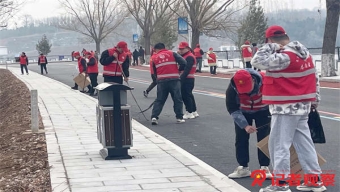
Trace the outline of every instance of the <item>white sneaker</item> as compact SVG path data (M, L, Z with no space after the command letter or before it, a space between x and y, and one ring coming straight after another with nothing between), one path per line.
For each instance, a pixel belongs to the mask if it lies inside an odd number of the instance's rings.
M247 177L249 177L251 174L251 172L248 167L238 166L233 173L229 174L228 177L232 179Z
M183 116L183 119L193 119L196 117L192 114L194 113L190 113L186 112Z
M177 123L184 123L186 121L183 119L177 119Z
M262 166L261 165L260 170L265 170L266 172L266 179L272 179L273 177L268 167L266 166Z
M269 185L269 186L260 189L259 192L291 192L291 190L290 190L288 185L278 186Z
M158 122L156 118L152 118L151 122L153 126L154 125L158 125Z
M199 117L199 115L196 111L192 113L195 117Z

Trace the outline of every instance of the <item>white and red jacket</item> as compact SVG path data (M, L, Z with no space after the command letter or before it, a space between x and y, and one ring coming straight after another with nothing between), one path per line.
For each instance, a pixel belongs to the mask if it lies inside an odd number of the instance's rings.
M243 57L245 62L251 61L252 57L252 50L250 46L251 45L247 45L245 44L241 46L242 53L242 57Z
M295 53L287 51L282 51L289 56L291 62L289 66L283 70L277 71L270 71L266 72L266 77L264 81L265 86L263 92L263 102L269 104L278 104L293 103L307 101L315 101L316 97L316 79L315 74L316 70L313 61L310 55L307 59L303 59L297 56Z
M95 59L94 55L92 55L88 57L89 61L87 64L87 73L92 74L98 73L98 62L96 58Z

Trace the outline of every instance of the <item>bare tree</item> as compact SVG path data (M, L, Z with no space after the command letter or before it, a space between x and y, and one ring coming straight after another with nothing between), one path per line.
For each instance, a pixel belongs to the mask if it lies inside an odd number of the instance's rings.
M191 27L191 35L192 39L191 44L192 47L199 43L199 37L201 33L203 33L208 36L215 37L221 37L229 33L236 33L237 28L238 24L237 20L232 18L233 14L240 10L240 9L233 10L229 9L234 0L180 0L186 12L185 15L180 14L177 10L172 10L177 13L177 15L186 17L187 16L189 20L188 23Z
M340 8L340 1L338 0L326 0L326 4L327 14L325 28L323 44L322 55L322 76L336 76L335 69L335 60L334 56L335 52L335 48L337 32L339 20Z
M103 40L119 26L127 15L127 11L123 7L121 1L117 0L80 0L76 1L70 0L59 0L68 13L71 17L71 22L64 22L57 24L60 28L80 33L90 38L95 42L96 46L96 51L100 53L100 45Z
M133 16L136 20L143 32L143 36L145 41L144 44L146 57L146 61L150 60L149 59L150 51L151 37L155 32L156 26L160 27L161 23L165 24L169 22L174 14L170 9L175 9L179 7L179 0L124 0L127 6L129 11Z
M6 27L7 25L7 21L12 17L12 13L15 7L15 2L12 0L0 0L0 28Z

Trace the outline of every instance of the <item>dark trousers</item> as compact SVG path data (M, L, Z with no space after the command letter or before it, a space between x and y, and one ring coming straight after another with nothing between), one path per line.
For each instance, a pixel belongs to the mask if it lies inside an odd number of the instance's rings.
M44 69L47 75L47 69L46 65L48 64L40 64L41 72L42 75L43 73L43 71Z
M194 78L187 78L181 82L181 90L182 98L187 112L188 111L190 113L194 112L198 109L196 109L196 105L194 96L192 92L194 88L194 84L195 80Z
M21 73L24 74L23 68L24 70L25 68L26 73L28 73L28 69L26 64L20 64L21 69Z
M123 77L121 76L104 76L104 82L113 82L121 84L123 84Z
M95 91L94 86L95 88L98 84L97 80L98 74L99 73L90 73L88 74L91 82L91 87L90 85L91 89L89 89L90 94L91 93L94 93Z
M134 57L133 60L133 65L136 66L134 65L138 66L138 57Z
M146 90L147 94L148 93L157 85L157 80L155 75L153 74L151 74L152 82Z
M181 93L181 84L180 80L168 80L170 81L165 81L157 82L157 97L154 103L152 114L151 118L158 118L168 97L169 92L171 96L174 103L173 108L177 119L183 119L183 103Z
M216 74L216 70L217 66L210 66L210 73L212 74Z
M196 58L197 64L196 70L197 72L201 72L202 64L202 58Z
M242 129L235 123L236 140L235 144L236 150L236 154L237 162L238 162L240 166L248 167L249 159L249 138L250 134L249 134L244 130L246 129ZM269 110L264 110L266 111L259 111L255 113L251 114L243 113L243 114L247 120L249 125L252 125L252 121L255 120L256 127L260 127L257 131L257 140L258 142L262 140L264 138L269 135L270 131L270 115ZM270 162L269 158L260 150L258 148L258 159L260 166L268 166ZM263 127L262 128L263 125L267 125Z
M246 64L246 68L252 68L250 61L247 61Z

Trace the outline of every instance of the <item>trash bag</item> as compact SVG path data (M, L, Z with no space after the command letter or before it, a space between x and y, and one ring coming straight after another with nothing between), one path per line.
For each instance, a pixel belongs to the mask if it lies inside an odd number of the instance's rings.
M313 143L326 143L326 141L320 116L318 112L315 108L312 108L310 113L309 114L308 124L311 134L311 138L312 136Z

